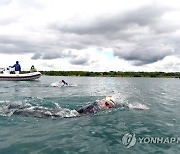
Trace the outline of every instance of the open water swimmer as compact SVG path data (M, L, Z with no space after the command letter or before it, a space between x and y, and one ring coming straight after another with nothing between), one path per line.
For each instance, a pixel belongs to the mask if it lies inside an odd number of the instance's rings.
M71 110L70 109L62 108L58 105L56 103L56 107L54 108L47 107L41 106L36 106L29 104L14 104L4 105L0 107L0 115L5 116L17 115L24 116L30 116L42 118L43 117L75 117L98 113L99 111L108 110L112 108L124 107L132 109L148 109L148 107L144 105L142 105L136 106L138 105L133 106L132 104L124 104L118 105L120 104L115 103L114 99L110 96L106 96L104 99L96 100L95 102L88 104L87 104L76 110L75 109Z

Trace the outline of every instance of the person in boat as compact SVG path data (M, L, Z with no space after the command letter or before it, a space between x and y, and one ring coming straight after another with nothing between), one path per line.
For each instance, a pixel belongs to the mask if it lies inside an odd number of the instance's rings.
M61 82L63 83L63 87L65 85L68 85L68 83L63 80Z
M34 65L32 65L30 71L30 73L35 72L37 72L36 67L35 69Z
M77 111L80 115L93 114L94 114L101 110L107 110L111 108L115 107L116 104L115 103L111 97L108 96L104 99L100 100L96 100L93 104L89 104L84 106L78 110Z
M6 67L3 71L3 74L10 74L10 70L8 66L7 69Z
M15 74L19 74L21 71L21 67L18 61L16 61L16 65L15 63L13 67L12 65L12 68L15 68Z

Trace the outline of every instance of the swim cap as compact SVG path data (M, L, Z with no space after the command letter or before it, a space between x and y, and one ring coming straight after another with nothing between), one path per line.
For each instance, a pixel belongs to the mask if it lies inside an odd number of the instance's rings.
M107 96L106 95L105 100L110 101L111 101L113 106L115 106L114 98L111 96Z
M113 96L107 96L106 95L105 100L114 102L115 104L115 100Z
M113 96L107 96L106 95L105 100L110 101L112 97Z

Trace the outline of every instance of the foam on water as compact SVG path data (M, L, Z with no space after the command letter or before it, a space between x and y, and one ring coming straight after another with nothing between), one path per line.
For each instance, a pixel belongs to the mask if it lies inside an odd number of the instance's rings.
M116 103L116 107L119 107L124 108L125 107L131 109L146 110L150 108L146 105L141 103L135 102L133 102L129 103L126 97L119 93L112 95L112 100Z
M134 103L129 103L128 106L130 109L134 109L143 110L148 110L149 108L147 105L139 103L136 103L132 104Z
M51 87L76 87L78 85L74 84L72 84L64 85L61 81L57 81L50 84Z
M0 104L3 103L1 104L8 103L9 103L9 101L3 100L1 102L0 100Z
M42 106L37 106L39 105L34 106L28 103L16 103L14 104L7 104L0 106L0 116L10 116L14 115L29 116L40 117L38 118L45 117L53 117L51 118L58 117L65 117L67 118L79 116L79 114L76 110L72 110L64 108L65 109L61 108L58 104L56 104L56 108L50 108Z
M57 81L50 84L52 85L49 86L56 87L61 87L63 84L61 82Z

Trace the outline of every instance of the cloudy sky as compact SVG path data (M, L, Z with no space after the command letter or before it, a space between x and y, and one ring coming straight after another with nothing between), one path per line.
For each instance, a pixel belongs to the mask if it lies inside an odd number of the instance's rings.
M22 69L26 70L30 69L31 65L35 65L40 70L72 70L95 71L155 71L176 72L180 71L180 0L0 0L0 68L10 66L14 64L17 59L20 62Z

